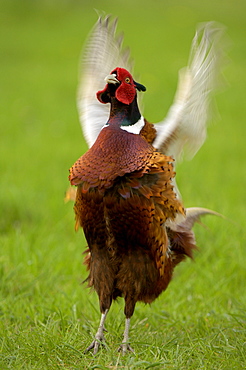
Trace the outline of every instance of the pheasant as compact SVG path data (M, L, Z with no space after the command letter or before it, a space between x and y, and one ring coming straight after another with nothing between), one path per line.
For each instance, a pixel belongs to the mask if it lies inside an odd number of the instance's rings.
M109 17L100 17L93 30L84 52L83 69L84 73L78 95L78 106L84 134L90 149L77 160L70 170L69 180L77 189L74 208L77 228L82 227L88 244L85 260L89 273L87 280L89 287L94 287L99 297L101 316L100 325L93 341L86 350L93 350L95 355L104 340L105 320L113 300L122 296L125 301L124 315L126 319L123 341L119 349L124 353L133 350L129 343L130 320L137 302L151 303L166 289L172 277L174 267L187 257L192 257L192 253L196 246L192 225L203 215L217 213L204 208L184 208L175 179L174 161L179 159L185 145L193 156L205 140L210 94L214 87L214 82L220 55L218 44L222 29L215 28L210 22L199 29L193 41L189 66L182 71L175 99L166 119L158 125L151 123L142 116L138 104L138 92L144 92L147 88L134 80L131 71L132 67L128 52L122 50L122 38L118 38L115 33L117 21L110 22Z

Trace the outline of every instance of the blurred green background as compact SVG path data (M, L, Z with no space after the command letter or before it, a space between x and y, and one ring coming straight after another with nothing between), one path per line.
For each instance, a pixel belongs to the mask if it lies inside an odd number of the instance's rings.
M77 1L73 0L0 0L0 166L1 174L0 211L0 270L1 282L2 368L56 368L58 360L50 355L43 361L40 340L47 353L57 347L53 343L66 340L73 349L67 349L67 364L71 354L83 350L90 338L89 334L82 340L83 332L89 333L89 324L92 319L92 333L98 321L97 298L79 285L86 275L82 262L82 252L86 244L81 233L74 233L73 205L63 201L68 184L68 169L86 150L76 110L76 94L79 60L82 46L97 17L96 9L119 17L118 30L125 33L125 45L130 46L135 63L135 70L140 82L148 87L144 97L144 115L149 121L157 122L164 117L174 97L179 69L187 64L191 41L198 23L213 20L222 23L226 28L227 57L224 72L224 84L216 98L219 115L209 128L207 141L193 160L180 164L177 169L178 183L186 206L201 206L213 209L227 216L231 221L212 218L204 220L210 230L196 228L198 243L201 248L196 257L196 264L185 263L179 269L168 291L151 308L140 306L136 311L136 317L154 316L162 307L178 320L180 311L190 310L195 323L199 314L203 315L210 310L226 315L245 311L245 241L246 169L245 165L246 113L245 95L246 73L245 63L246 53L246 2L242 0L229 1L169 0L134 1L126 0ZM230 352L228 348L224 359L226 367L217 367L215 358L211 368L240 368L245 360L241 352ZM173 368L199 368L199 362L178 364L177 356L173 355ZM75 344L67 330L72 321ZM163 361L163 354L157 359L148 354L148 361ZM245 332L240 331L240 343L245 343ZM104 365L115 362L104 357ZM78 319L82 324L76 333ZM140 324L138 336L142 336L142 328ZM122 308L118 319L123 320ZM235 329L233 321L230 328ZM111 321L111 330L115 321ZM80 361L78 356L73 361Z

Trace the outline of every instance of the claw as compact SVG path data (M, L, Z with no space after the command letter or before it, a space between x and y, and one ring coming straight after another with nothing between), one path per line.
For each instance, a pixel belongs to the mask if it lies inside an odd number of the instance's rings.
M134 353L134 349L127 343L123 343L119 346L118 351L119 352L123 351L122 352L122 354L125 355L128 351Z
M93 355L96 355L99 349L100 345L104 346L105 348L105 341L104 337L100 339L96 338L95 339L89 346L85 349L84 354L89 351L93 349L94 349L93 351Z

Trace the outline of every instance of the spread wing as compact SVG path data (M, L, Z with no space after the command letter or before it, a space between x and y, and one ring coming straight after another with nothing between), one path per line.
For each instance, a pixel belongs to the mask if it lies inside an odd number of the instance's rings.
M104 88L105 84L104 78L116 67L122 67L130 71L132 70L132 64L129 57L129 50L122 50L123 35L116 36L117 19L110 20L110 15L104 18L100 16L87 40L83 53L81 63L81 73L78 92L77 102L80 121L84 135L89 147L94 143L101 129L108 120L110 105L100 103L96 97L96 93Z
M157 129L157 135L153 145L167 155L172 155L176 160L180 158L184 150L191 157L199 150L206 138L207 124L211 117L212 109L211 110L212 95L217 86L220 66L223 52L221 45L221 37L224 31L223 27L213 22L203 24L198 28L194 38L192 44L188 66L180 71L178 86L173 104L170 108L166 118L154 127Z

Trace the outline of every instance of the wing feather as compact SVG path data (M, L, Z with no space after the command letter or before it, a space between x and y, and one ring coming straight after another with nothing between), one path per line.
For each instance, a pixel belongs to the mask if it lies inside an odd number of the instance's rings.
M83 51L81 63L81 74L79 80L79 86L77 100L78 111L81 124L84 135L89 147L94 143L101 129L108 120L110 105L100 103L96 97L96 92L103 89L105 85L104 79L115 67L123 67L130 71L132 70L132 63L130 60L130 50L122 48L123 38L123 34L116 35L117 18L111 20L109 15L104 17L100 17L91 32L89 36Z
M211 107L212 95L217 86L220 66L223 52L221 45L221 39L224 29L222 26L210 21L209 23L203 24L198 28L194 38L192 44L188 66L184 68L180 71L177 91L174 100L173 104L170 108L166 118L161 122L155 126L157 131L157 135L153 145L167 155L172 155L176 160L180 158L185 148L186 153L191 157L199 150L206 138L207 124L210 118L212 111Z

